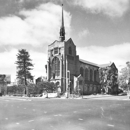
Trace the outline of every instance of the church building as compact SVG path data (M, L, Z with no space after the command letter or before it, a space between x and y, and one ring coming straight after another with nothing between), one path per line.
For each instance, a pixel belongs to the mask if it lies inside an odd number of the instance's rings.
M70 38L66 40L65 37L64 17L63 12L63 4L62 7L62 18L60 30L60 36L58 40L55 40L52 44L48 45L48 52L47 71L47 79L48 81L56 83L61 89L61 92L64 93L68 91L71 93L78 92L82 94L87 94L100 93L101 89L101 87L99 77L99 67L97 64L86 61L79 58L79 55L76 54L76 46L71 38Z
M98 70L99 68L97 64L86 61L79 58L79 55L76 54L76 46L71 38L70 37L67 41L65 38L64 16L63 13L63 4L62 6L62 19L60 31L60 35L59 40L55 40L53 43L48 46L48 52L47 71L47 79L48 81L56 83L57 85L61 87L61 92L64 93L69 89L70 93L72 93L79 90L81 92L79 93L89 94L96 93L100 92L99 75ZM78 86L79 84L79 89L78 87L76 91L77 84Z

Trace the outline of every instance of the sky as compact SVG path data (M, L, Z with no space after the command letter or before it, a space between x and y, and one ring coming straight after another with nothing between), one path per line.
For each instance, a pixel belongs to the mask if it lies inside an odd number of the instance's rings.
M77 49L77 55L82 59L98 64L103 64L107 63L114 62L119 70L126 66L126 62L130 60L130 0L0 0L0 74L7 74L11 75L11 81L14 82L16 78L16 65L15 63L17 59L16 55L20 49L26 49L29 53L35 68L31 72L35 79L41 76L46 76L45 66L47 62L47 51L48 45L59 39L59 34L61 23L61 8L62 2L64 5L64 20L66 35L66 41L71 37Z

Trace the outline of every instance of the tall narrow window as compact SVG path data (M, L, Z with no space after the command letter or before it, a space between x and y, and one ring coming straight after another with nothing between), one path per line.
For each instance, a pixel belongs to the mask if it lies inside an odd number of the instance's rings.
M68 52L69 50L69 55L72 55L72 48L70 46L69 48Z
M92 79L93 77L93 72L91 68L90 71L90 81L94 80Z
M60 74L60 61L57 57L54 57L53 61L52 59L52 67L51 74L53 77L54 78L56 77L54 76L59 76Z
M85 72L85 83L87 83L88 79L88 69L86 67Z

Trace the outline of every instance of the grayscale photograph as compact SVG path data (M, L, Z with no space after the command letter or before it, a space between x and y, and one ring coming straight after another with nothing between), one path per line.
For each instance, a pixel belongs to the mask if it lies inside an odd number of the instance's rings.
M0 0L0 130L130 130L130 0Z

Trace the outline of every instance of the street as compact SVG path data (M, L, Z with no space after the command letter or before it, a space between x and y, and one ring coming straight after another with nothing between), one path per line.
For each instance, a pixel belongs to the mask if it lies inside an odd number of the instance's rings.
M126 97L128 96L110 96L104 95L106 96L88 96L84 97L84 99L46 99L42 98L14 97L0 97L0 130L129 130L130 128L130 100Z

